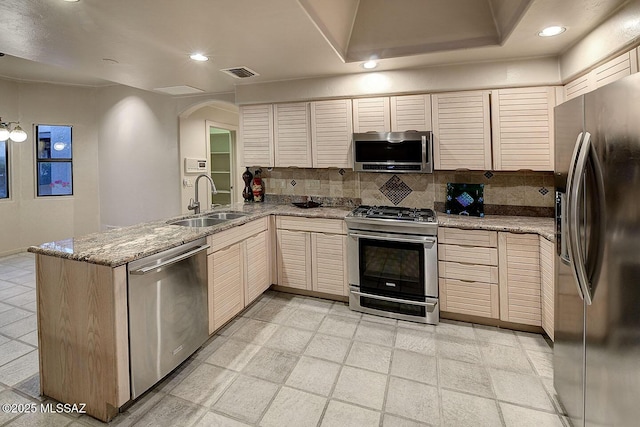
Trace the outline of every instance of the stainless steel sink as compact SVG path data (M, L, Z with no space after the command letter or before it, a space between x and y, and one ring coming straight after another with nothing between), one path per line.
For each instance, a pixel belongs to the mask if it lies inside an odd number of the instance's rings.
M219 219L230 220L240 218L246 216L247 214L239 212L215 212L207 214L204 216L208 218Z
M207 227L212 226L228 221L229 219L218 218L206 217L199 217L197 218L190 218L179 220L169 222L170 225L176 225L188 227Z

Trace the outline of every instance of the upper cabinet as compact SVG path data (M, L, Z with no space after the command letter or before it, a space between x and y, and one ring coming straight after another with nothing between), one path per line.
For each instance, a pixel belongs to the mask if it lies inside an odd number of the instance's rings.
M626 52L594 69L587 74L579 77L568 83L564 87L565 100L568 100L596 89L614 81L638 72L638 58L636 48Z
M328 167L352 168L351 156L352 124L352 105L349 99L336 100L245 106L240 107L240 119L241 141L244 148L244 166L323 168Z
M488 170L492 168L491 155L491 141L489 91L471 91L467 92L445 93L432 95L432 112L434 143L434 168L447 170L454 169Z
M390 97L391 123L391 131L401 131L399 132L412 130L419 131L432 131L431 95L425 94L419 95L414 95L394 96Z
M347 99L318 101L311 103L311 136L313 143L313 167L318 168L338 167L343 168L352 168L351 153L351 144L353 131L352 126L352 101Z
M273 122L273 106L269 104L264 105L259 105L241 106L239 110L240 138L242 142L243 150L244 166L255 166L274 167Z
M298 103L278 104L273 105L274 131L275 155L275 167L312 167L311 144L311 136L309 110L309 104L305 102Z
M405 131L411 130L420 131L427 131L432 130L431 117L431 96L426 94L385 97L353 99L353 132L358 133L372 132Z
M391 122L390 117L390 101L388 97L378 97L376 98L361 98L353 100L353 128L355 133L374 132L387 132L391 130L390 126Z
M554 167L553 128L553 108L555 104L555 89L551 87L533 87L529 88L503 89L492 91L492 120L493 170L511 171L522 169L528 169L536 171L552 171Z

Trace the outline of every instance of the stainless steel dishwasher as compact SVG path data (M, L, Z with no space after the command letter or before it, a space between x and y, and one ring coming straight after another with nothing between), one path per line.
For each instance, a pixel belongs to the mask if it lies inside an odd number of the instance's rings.
M203 238L157 254L132 262L128 264L128 301L131 398L135 399L178 366L200 347L208 338L207 282L206 250L208 246Z

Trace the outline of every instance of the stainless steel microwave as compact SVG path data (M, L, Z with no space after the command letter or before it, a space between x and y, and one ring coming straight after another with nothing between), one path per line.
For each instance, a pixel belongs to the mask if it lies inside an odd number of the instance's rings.
M353 149L354 171L363 172L423 173L433 173L433 137L430 131L408 131L404 132L379 132L353 133Z

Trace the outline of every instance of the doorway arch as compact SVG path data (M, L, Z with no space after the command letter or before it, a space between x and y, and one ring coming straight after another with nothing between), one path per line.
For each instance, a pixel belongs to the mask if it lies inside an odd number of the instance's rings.
M191 199L195 196L194 182L199 173L205 173L211 176L212 170L211 145L210 127L228 131L231 139L233 153L230 157L230 168L229 182L226 186L232 191L230 202L241 200L240 193L242 189L241 178L236 172L239 168L238 162L242 157L241 147L237 143L237 136L239 125L239 113L236 105L226 101L209 99L200 101L184 108L178 116L179 120L179 157L181 176L181 211L185 214L191 213L187 208ZM191 159L206 160L206 171L186 172L185 163L187 158ZM211 197L204 197L205 181L201 181L199 192L203 211L209 209L211 205Z

